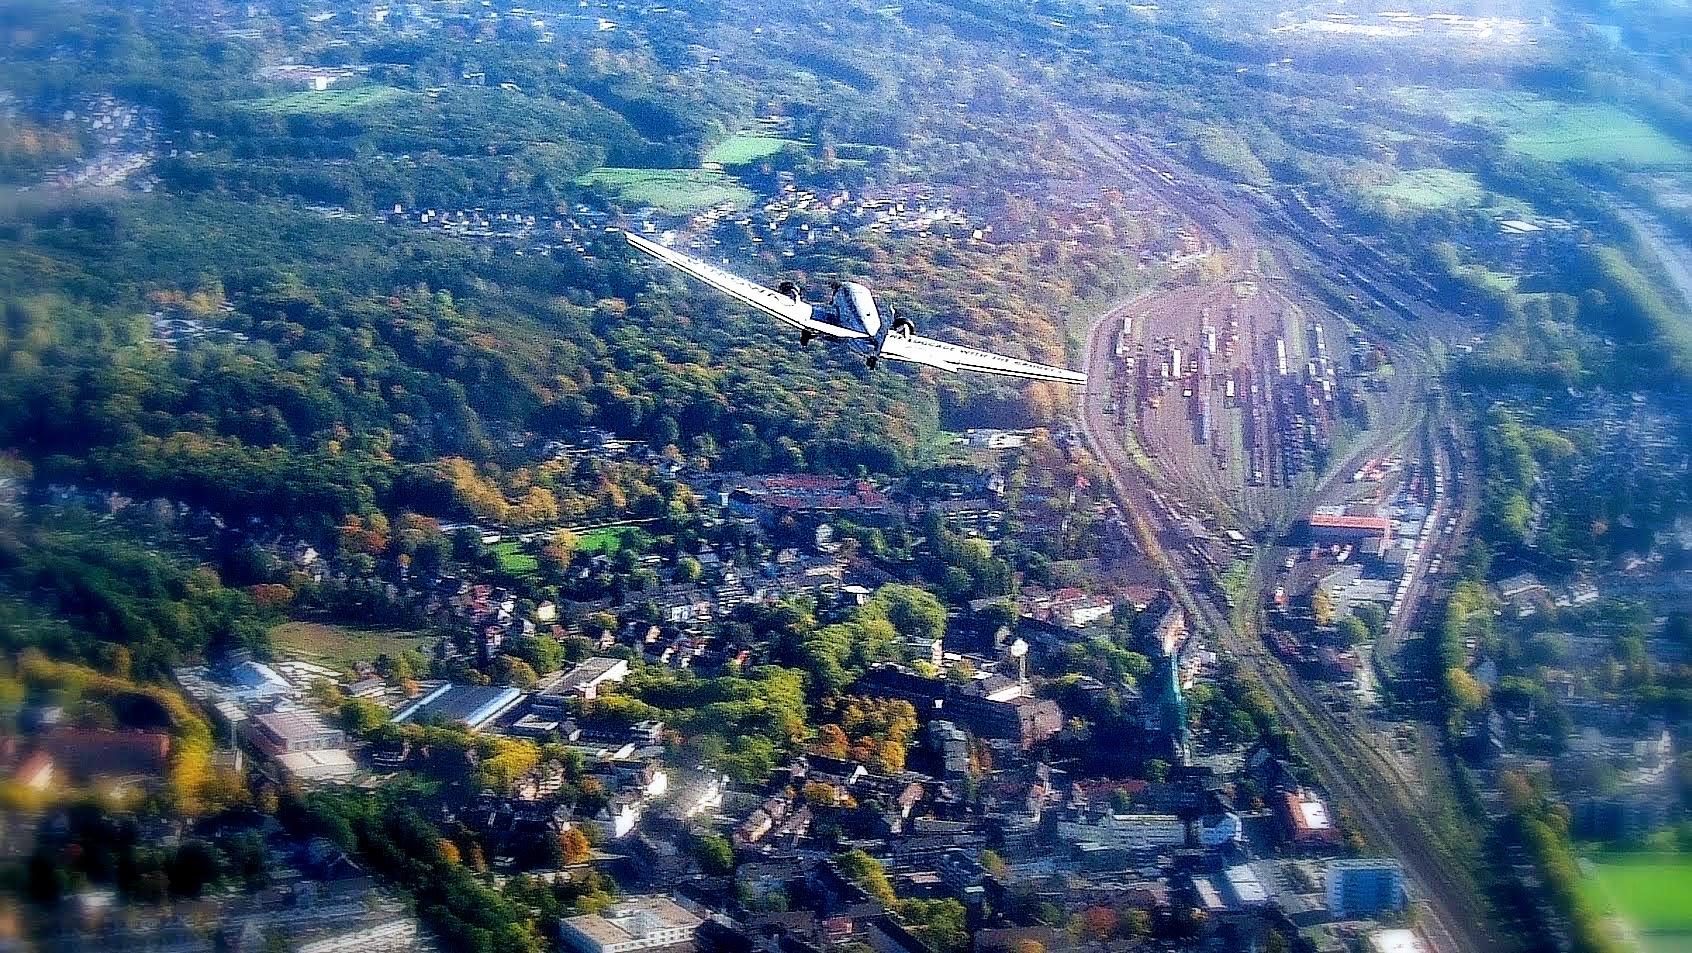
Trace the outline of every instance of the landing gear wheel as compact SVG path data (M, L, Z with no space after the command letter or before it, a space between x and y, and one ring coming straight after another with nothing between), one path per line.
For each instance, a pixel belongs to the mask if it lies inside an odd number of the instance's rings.
M876 368L878 361L878 356L871 356L866 359L866 365L868 369L873 370Z
M816 332L809 330L802 330L800 338L800 342L802 346L808 346L816 336Z

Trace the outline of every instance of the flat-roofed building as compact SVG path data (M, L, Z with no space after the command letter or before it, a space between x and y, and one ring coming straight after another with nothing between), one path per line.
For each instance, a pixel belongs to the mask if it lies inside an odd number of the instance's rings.
M571 698L594 699L597 695L598 687L604 684L620 682L628 676L630 669L627 660L613 657L596 657L587 659L568 670L554 674L537 684L532 700L535 705L546 707L563 707Z
M345 744L345 735L343 731L330 725L314 712L303 710L259 714L247 720L245 727L249 740L264 753L276 757L297 752L318 751L343 748Z
M1173 814L1122 814L1110 813L1093 820L1059 821L1057 827L1060 839L1079 844L1090 843L1132 851L1142 851L1184 846L1187 841L1188 828L1185 821Z
M1387 929L1369 935L1367 940L1369 953L1427 953L1429 948L1412 929Z
M1402 909L1406 903L1405 880L1402 865L1396 860L1389 858L1337 859L1328 863L1326 870L1326 898L1329 909L1336 917L1351 919L1369 917Z
M701 918L664 896L630 897L611 905L598 914L566 918L559 922L560 936L565 946L580 953L624 953L628 951L658 949L688 943L703 922Z
M1269 893L1255 869L1250 864L1241 864L1226 869L1223 873L1221 885L1231 902L1238 907L1250 909L1266 905L1269 901Z

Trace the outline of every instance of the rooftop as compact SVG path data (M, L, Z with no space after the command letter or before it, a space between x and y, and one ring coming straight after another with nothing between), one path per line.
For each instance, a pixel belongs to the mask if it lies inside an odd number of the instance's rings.
M1316 513L1308 517L1308 524L1314 528L1374 530L1384 532L1390 528L1390 522L1386 517L1371 516L1339 515Z
M284 742L311 738L335 730L314 712L306 710L284 711L255 715L253 721L272 736Z
M570 917L562 922L565 926L603 946L619 945L652 937L662 931L675 930L691 931L701 925L702 919L675 902L663 896L630 897L613 904L597 915Z
M1420 938L1411 929L1391 929L1380 931L1369 936L1368 943L1371 953L1423 953L1426 949Z
M445 720L462 722L473 728L480 727L514 704L522 695L517 688L501 686L482 686L445 684L424 695L397 713L393 721L403 722L423 716Z

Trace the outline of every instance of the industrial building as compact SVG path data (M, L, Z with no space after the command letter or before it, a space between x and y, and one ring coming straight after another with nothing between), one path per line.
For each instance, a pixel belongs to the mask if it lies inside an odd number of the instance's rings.
M431 720L462 723L473 731L478 731L509 710L523 697L517 688L497 686L456 685L445 682L426 692L395 714L393 721L397 723L421 720Z
M335 749L345 746L345 733L329 725L316 713L306 710L295 710L260 714L248 720L246 727L248 737L259 750L274 757L296 752Z
M328 724L316 713L305 709L257 714L243 723L243 730L249 741L289 775L305 781L326 781L348 778L357 772L357 764L347 750L344 732Z
M1360 543L1370 539L1389 539L1391 534L1391 524L1388 518L1377 516L1339 515L1324 513L1316 513L1307 518L1307 524L1312 540L1318 543Z

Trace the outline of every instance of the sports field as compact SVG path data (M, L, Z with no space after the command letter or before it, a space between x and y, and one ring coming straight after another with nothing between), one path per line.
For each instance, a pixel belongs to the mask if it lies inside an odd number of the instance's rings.
M630 204L647 205L671 212L690 212L722 204L741 206L750 204L754 197L750 191L720 171L700 169L647 169L616 167L601 167L581 175L575 180L578 185L606 188L618 200Z
M1411 106L1441 113L1453 122L1476 123L1494 127L1504 135L1506 145L1515 152L1547 161L1623 162L1646 166L1692 166L1692 148L1626 111L1600 104L1571 104L1519 91L1472 89L1436 90L1425 87L1405 87L1396 91L1397 98Z
M1598 855L1589 859L1582 885L1590 902L1616 925L1618 937L1645 953L1692 953L1692 855L1680 854L1639 853Z
M396 655L408 649L425 650L431 641L413 632L387 629L356 629L343 626L291 620L270 630L271 641L278 654L337 668L350 668L353 662L372 662L380 654Z
M404 90L384 85L364 85L318 91L303 91L240 102L238 106L249 111L278 115L332 115L350 113L398 101L410 95Z
M805 146L809 144L799 140L760 134L741 134L733 136L709 150L704 157L704 161L726 166L749 163L774 155L789 145Z

